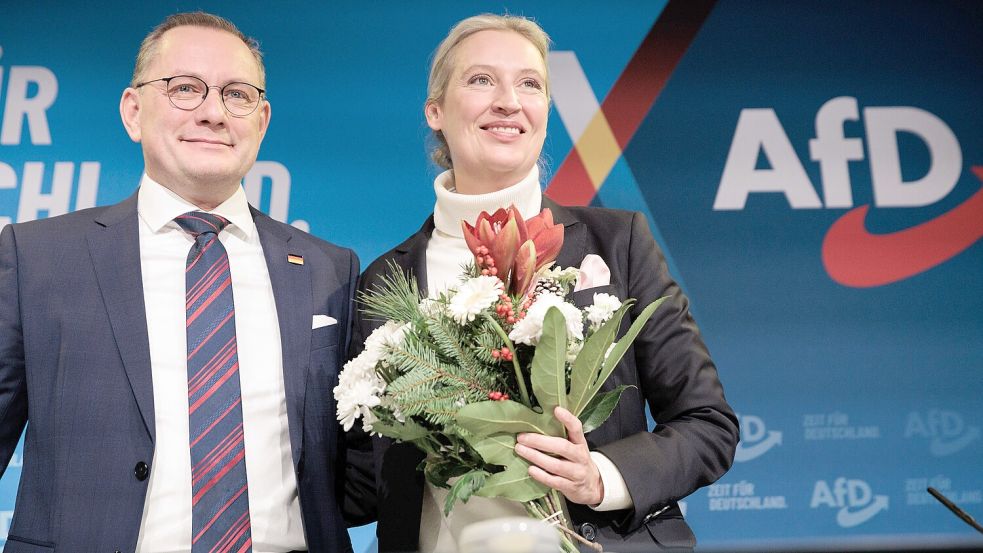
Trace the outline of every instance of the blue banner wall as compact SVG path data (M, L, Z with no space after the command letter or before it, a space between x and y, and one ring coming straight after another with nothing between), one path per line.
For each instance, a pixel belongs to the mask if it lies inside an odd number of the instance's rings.
M136 9L130 3L106 2L98 9L52 2L0 3L0 226L116 202L134 193L143 166L139 146L128 141L117 108L141 38L168 13L201 8L228 17L262 42L273 118L256 166L244 182L251 200L274 217L356 250L364 265L414 231L433 207L432 168L427 161L423 112L429 55L457 20L486 10L534 16L553 37L554 104L546 146L548 194L561 201L639 210L646 213L678 279L683 283L743 429L735 467L719 482L684 499L684 508L704 550L770 550L980 545L983 541L924 492L931 484L980 519L983 515L983 162L983 8L979 2L711 2L649 1L563 5L547 2L320 3L173 2ZM22 455L18 449L0 482L0 544L11 521ZM373 527L352 530L357 552L373 550Z

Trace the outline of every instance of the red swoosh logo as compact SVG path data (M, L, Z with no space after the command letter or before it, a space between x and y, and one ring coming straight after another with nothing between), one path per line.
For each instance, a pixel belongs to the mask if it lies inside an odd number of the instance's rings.
M863 288L880 286L906 279L945 262L968 248L983 237L983 187L965 201L951 210L933 219L907 229L885 234L872 234L865 227L864 220L870 206L864 205L847 212L832 225L825 236L822 247L822 259L827 272L833 280L845 286ZM983 166L976 166L971 168L979 179L983 182Z

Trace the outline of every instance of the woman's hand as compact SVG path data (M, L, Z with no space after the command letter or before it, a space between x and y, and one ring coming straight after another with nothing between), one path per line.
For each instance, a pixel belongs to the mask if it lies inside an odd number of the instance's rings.
M518 435L515 452L532 464L528 472L532 478L560 492L571 502L592 506L600 504L604 496L604 489L599 470L591 458L581 422L569 411L561 407L555 407L554 416L566 427L568 438L553 437L532 433L522 433Z

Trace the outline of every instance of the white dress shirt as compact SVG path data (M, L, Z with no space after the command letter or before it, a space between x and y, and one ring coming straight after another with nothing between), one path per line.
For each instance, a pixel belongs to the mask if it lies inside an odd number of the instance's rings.
M199 209L144 174L138 194L140 256L150 349L155 413L156 443L136 553L190 552L192 531L192 497L186 352L185 269L187 255L194 239L173 221L176 216ZM289 438L279 326L270 279L259 237L241 186L235 194L211 212L231 221L218 237L229 255L235 310L235 314L252 540L254 553L278 553L306 548Z
M435 228L428 242L426 253L428 295L435 296L456 283L462 271L462 266L474 258L467 246L461 226L462 219L473 225L482 210L490 213L513 204L525 220L536 215L541 211L542 199L538 168L534 167L530 174L519 182L505 189L485 194L468 195L455 193L453 171L445 171L435 179L434 188L437 199L434 210ZM443 516L443 505L448 492L426 483L421 518L419 549L424 553L441 553L458 550L457 544L461 531L470 523L494 518L512 516L528 516L521 503L499 498L487 498L472 496L467 503L458 503L449 515ZM606 456L599 452L591 451L591 456L600 473L605 491L601 504L591 507L599 512L633 507L632 500L620 471Z

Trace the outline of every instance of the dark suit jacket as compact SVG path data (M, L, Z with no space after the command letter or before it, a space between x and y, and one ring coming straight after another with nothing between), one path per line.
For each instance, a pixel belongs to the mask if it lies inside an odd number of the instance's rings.
M155 444L155 420L149 347L140 262L137 199L135 194L123 203L5 227L0 235L0 474L4 471L27 421L24 460L15 511L5 549L7 553L134 551L149 481L144 464L151 465ZM351 298L358 274L358 260L353 254L252 210L269 270L281 333L289 434L307 542L311 551L351 551L351 545L335 499L335 463L339 450L333 391L349 336ZM338 324L311 331L313 314L336 317ZM287 254L303 255L304 266L287 263Z
M623 333L643 307L659 297L669 296L640 334L603 389L629 384L611 418L587 436L590 447L603 453L619 468L632 497L634 509L598 513L584 506L571 504L571 515L580 532L620 550L652 550L653 542L661 548L693 548L696 539L683 519L676 501L719 478L731 465L738 440L737 419L724 397L717 372L688 309L688 300L670 276L663 256L641 214L600 208L562 207L544 197L544 207L551 207L556 222L565 225L564 243L556 263L562 267L579 266L586 254L598 254L611 269L611 285L572 293L572 299L580 308L592 303L595 291L639 300L624 322ZM357 430L349 434L345 514L353 526L377 519L380 551L409 551L417 548L423 485L422 473L414 469L422 457L413 446L381 438L368 439ZM390 259L426 284L426 246L434 227L432 216L416 234L368 266L359 289L371 289L386 271ZM366 336L380 323L356 314L352 345L356 354ZM645 413L646 402L658 426L650 432Z

